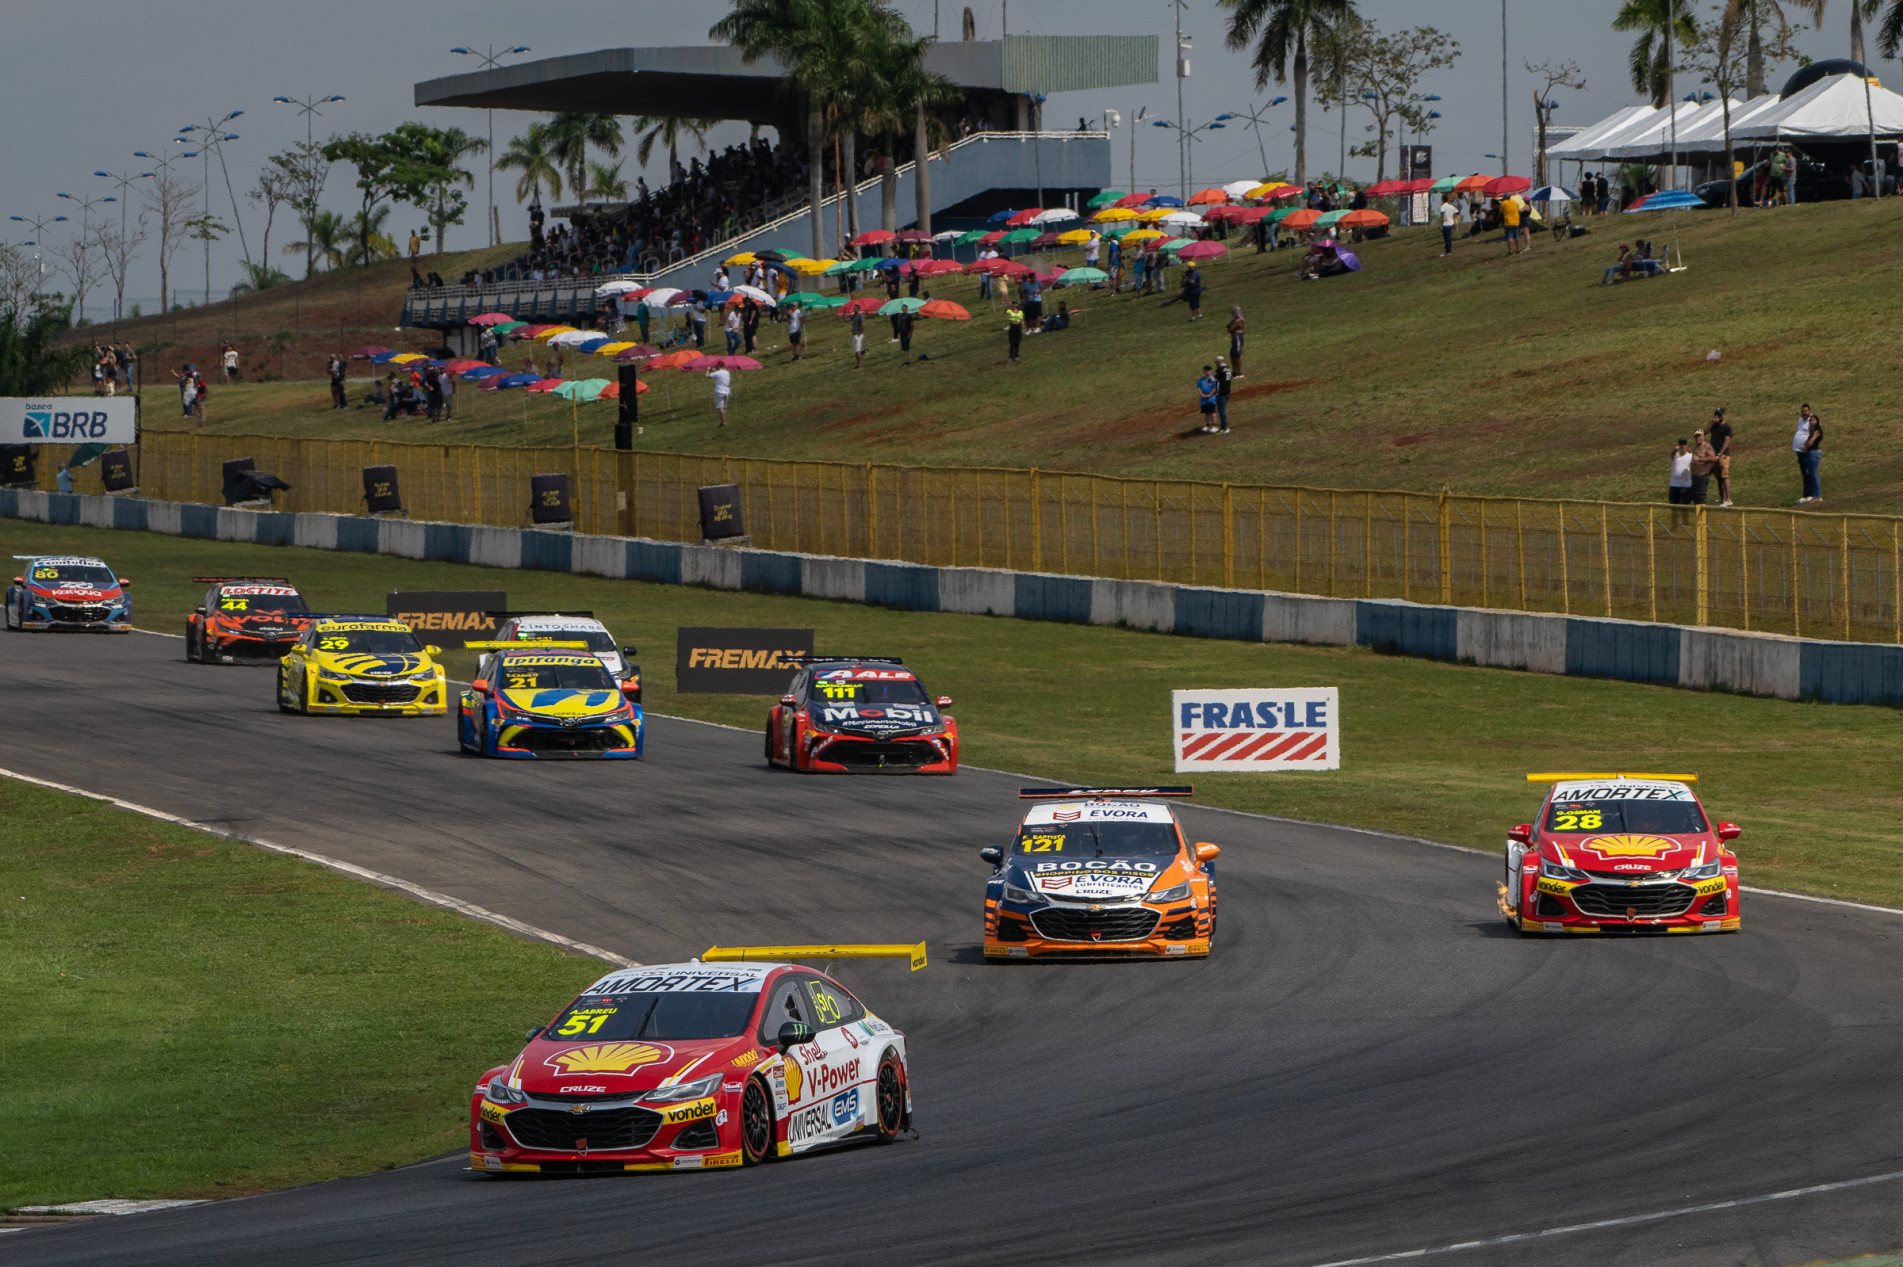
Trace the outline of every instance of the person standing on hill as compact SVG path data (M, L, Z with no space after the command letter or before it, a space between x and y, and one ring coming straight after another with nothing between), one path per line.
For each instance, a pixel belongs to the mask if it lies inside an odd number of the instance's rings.
M1205 433L1212 433L1216 431L1215 419L1217 412L1217 398L1218 384L1213 372L1213 367L1205 364L1201 378L1197 379L1196 387L1199 397L1199 408L1202 420L1199 430Z
M225 383L230 384L237 382L239 377L239 355L234 345L227 341L223 346L221 356L221 364Z
M1511 195L1498 200L1497 205L1504 229L1506 253L1511 255L1519 252L1521 237L1521 219L1518 200Z
M1225 328L1230 336L1230 354L1229 359L1234 378L1243 377L1242 362L1245 337L1245 323L1240 306L1232 305L1232 319Z
M789 313L787 335L792 355L792 360L796 362L803 359L804 313L802 308L794 306Z
M1611 189L1609 180L1603 171L1597 175L1594 184L1594 195L1596 210L1596 214L1602 216L1608 213Z
M724 329L726 341L726 354L733 355L740 351L742 341L741 322L741 313L739 307L727 307L724 319Z
M1218 434L1228 434L1230 430L1227 415L1227 408L1231 392L1232 372L1222 357L1217 357L1215 365L1214 375L1216 379L1216 401L1219 424Z
M1459 209L1451 192L1444 192L1439 210L1439 221L1443 242L1443 257L1452 255L1453 240L1459 220Z
M1689 505L1691 500L1692 478L1691 468L1693 460L1687 441L1682 437L1677 442L1671 454L1668 484L1668 502L1674 505Z
M1733 429L1726 419L1726 409L1721 407L1715 410L1713 419L1708 428L1707 438L1715 453L1717 460L1716 472L1719 491L1719 506L1732 507L1730 478L1731 448Z
M717 366L707 372L707 377L713 381L714 391L714 407L719 415L719 426L723 428L727 425L727 415L731 389L731 372L723 366Z
M855 370L862 368L865 342L863 310L855 309L851 315L851 338L852 348L855 358Z
M1801 406L1799 422L1793 437L1792 446L1796 457L1802 483L1802 494L1799 505L1823 501L1819 472L1823 427L1820 417L1816 416L1806 402Z
M1711 477L1717 465L1715 452L1707 441L1703 430L1693 432L1691 449L1691 476L1690 503L1701 506L1706 505Z
M329 359L327 367L330 388L334 409L346 409L347 405L345 376L346 363L341 352L335 352Z
M899 333L904 366L913 363L910 347L915 318L911 311L902 310L894 316L895 327Z
M1019 364L1020 348L1024 330L1024 313L1018 305L1013 303L1006 308L1008 350L1009 364Z

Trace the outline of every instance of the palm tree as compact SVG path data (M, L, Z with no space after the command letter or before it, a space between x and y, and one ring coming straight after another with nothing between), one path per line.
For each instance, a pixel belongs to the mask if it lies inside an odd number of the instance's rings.
M1219 0L1220 5L1233 11L1225 40L1230 49L1241 50L1258 39L1254 60L1257 89L1265 88L1272 77L1277 83L1287 82L1291 69L1294 78L1296 151L1295 183L1306 184L1306 117L1310 42L1326 38L1335 24L1354 16L1353 0Z
M619 157L624 140L620 123L612 115L578 112L561 112L552 116L548 125L551 158L563 168L571 192L580 197L586 183L588 152L591 146L612 158Z
M708 131L718 121L709 119L694 119L675 117L652 117L645 116L634 119L633 127L638 136L636 155L638 165L647 167L656 144L665 144L668 152L670 181L674 169L678 164L678 145L683 138L691 139L696 149L704 152L706 148L705 138Z
M387 204L376 207L367 217L361 210L347 222L350 245L345 262L354 265L364 265L397 257L399 253L395 243L385 231L385 224L392 208Z
M1668 25L1677 45L1681 47L1697 42L1698 31L1689 0L1625 0L1611 25L1615 31L1640 33L1627 59L1634 91L1648 95L1655 108L1666 108L1670 102L1672 69L1676 61L1673 55L1672 41L1666 38Z
M545 185L552 199L560 199L563 190L562 177L553 152L554 141L548 124L532 121L523 135L512 139L495 162L496 168L521 171L515 191L518 202L530 201L539 205Z
M327 268L342 268L347 261L346 246L351 230L345 218L335 212L318 209L307 224L308 241L291 242L282 248L283 253L290 255L305 254L308 260L313 257L324 262Z
M621 175L622 164L618 162L612 168L604 163L591 161L588 165L588 182L584 192L587 199L603 202L625 202L628 198L628 185Z
M1903 0L1889 0L1889 6L1883 15L1878 34L1879 49L1882 56L1888 58L1897 56L1899 47L1903 45Z
M460 223L465 203L455 187L461 186L473 189L475 181L472 173L458 165L466 156L488 149L488 141L452 127L435 133L428 147L428 154L434 165L448 174L448 179L438 181L429 187L429 201L425 207L425 213L435 232L435 254L439 256L444 253L446 230L450 223Z

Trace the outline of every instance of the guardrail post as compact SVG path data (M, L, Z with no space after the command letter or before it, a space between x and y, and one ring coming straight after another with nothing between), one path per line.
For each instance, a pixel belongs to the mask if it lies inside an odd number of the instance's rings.
M1695 509L1696 625L1702 627L1708 624L1708 607L1709 603L1708 586L1709 579L1708 538L1708 524L1706 506L1700 505Z
M1647 506L1648 581L1650 620L1657 622L1657 608L1656 542L1655 535L1655 508Z
M1452 605L1452 586L1450 540L1450 510L1448 490L1444 488L1438 498L1438 541L1440 592L1442 605Z
M1789 515L1790 525L1790 579L1789 586L1791 594L1793 627L1793 636L1801 636L1801 605L1802 583L1799 573L1798 530L1798 517L1794 511Z
M1231 485L1226 481L1222 486L1223 550L1224 588L1234 588L1233 529L1233 506Z
M1748 536L1746 512L1740 509L1737 517L1740 548L1739 562L1740 566L1739 582L1741 618L1742 628L1748 632L1750 628L1748 576Z
M1302 557L1303 535L1301 489L1296 489L1294 495L1293 572L1293 590L1298 593L1303 592L1302 583Z
M867 545L866 558L877 557L877 533L876 490L874 466L868 461L865 465L865 513L867 529Z
M1850 551L1850 536L1847 516L1840 519L1841 537L1841 589L1844 608L1843 637L1846 642L1851 640L1852 607L1851 600L1849 551Z
M1894 630L1893 638L1896 643L1903 644L1903 530L1903 524L1892 520L1892 543L1893 565L1892 595Z
M1604 581L1604 589L1606 616L1610 619L1613 615L1613 597L1612 574L1609 547L1609 534L1608 509L1602 502L1600 518L1601 552Z
M1557 503L1560 574L1562 593L1562 612L1570 616L1570 576L1569 559L1566 535L1566 503Z

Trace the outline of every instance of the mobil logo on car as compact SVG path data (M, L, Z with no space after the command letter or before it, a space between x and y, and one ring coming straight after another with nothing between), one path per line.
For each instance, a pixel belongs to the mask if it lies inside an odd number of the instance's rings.
M1338 689L1309 687L1224 690L1180 690L1172 692L1172 732L1177 772L1212 771L1250 772L1339 769L1340 714Z

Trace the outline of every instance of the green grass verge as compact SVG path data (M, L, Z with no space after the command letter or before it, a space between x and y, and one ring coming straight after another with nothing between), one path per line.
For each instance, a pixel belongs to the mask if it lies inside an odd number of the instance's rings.
M321 607L381 611L387 589L505 589L514 608L590 608L624 641L641 645L647 707L655 711L758 729L769 704L764 698L677 694L673 668L676 629L698 625L813 627L819 648L903 655L934 691L956 696L966 763L1059 778L1126 784L1155 781L1170 771L1169 690L1185 688L1339 686L1344 714L1343 768L1336 772L1197 776L1199 800L1240 809L1369 827L1487 848L1500 848L1506 827L1529 816L1538 800L1523 780L1529 770L1661 769L1698 771L1713 809L1747 828L1739 846L1750 883L1903 905L1903 844L1896 827L1903 794L1903 712L1886 708L1821 705L1430 662L1351 648L1224 642L1117 629L947 614L905 613L855 604L290 548L194 541L148 534L0 522L8 550L96 552L135 579L140 624L172 633L200 594L184 579L196 571L287 574ZM461 653L450 664L466 678L471 657Z
M466 1091L485 1061L515 1050L522 1016L539 1014L602 967L307 863L79 798L0 778L0 996L8 1001L0 1058L10 1101L8 1163L0 1172L0 1208L107 1197L223 1197L403 1165L456 1148L466 1137Z
M1433 229L1412 229L1359 247L1367 271L1318 283L1295 280L1296 253L1256 256L1247 247L1205 268L1204 322L1154 298L1052 293L1090 311L1070 331L1026 339L1022 364L1005 365L1001 309L977 299L975 278L937 279L929 289L972 309L971 323L922 322L914 344L930 361L905 367L880 318L869 322L866 368L855 373L842 319L814 317L805 362L791 365L781 326L764 325L764 371L736 375L732 426L716 430L709 385L700 376L664 371L643 401L643 448L763 457L1005 466L1280 484L1641 501L1662 500L1670 445L1726 405L1736 429L1735 499L1744 506L1792 506L1800 489L1788 445L1799 403L1812 402L1831 428L1823 474L1830 510L1893 514L1903 482L1903 439L1885 422L1898 405L1886 315L1903 276L1902 201L1861 199L1763 211L1679 213L1685 273L1605 288L1596 284L1623 239L1671 237L1670 217L1644 214L1590 220L1591 235L1563 244L1541 235L1528 255L1506 258L1499 238L1460 242L1447 260ZM572 410L566 402L463 391L454 424L385 423L371 411L329 412L323 382L213 390L210 429L310 436L568 444ZM1228 347L1223 327L1233 303L1249 318L1246 374L1230 407L1237 433L1222 440L1194 434L1196 374ZM584 443L610 444L613 405L579 408ZM610 373L606 361L569 356L569 378ZM161 394L147 425L176 425L175 399ZM391 343L398 292L385 289Z

